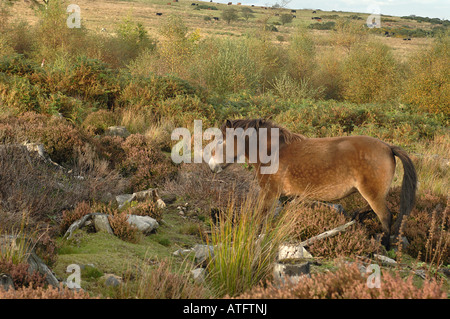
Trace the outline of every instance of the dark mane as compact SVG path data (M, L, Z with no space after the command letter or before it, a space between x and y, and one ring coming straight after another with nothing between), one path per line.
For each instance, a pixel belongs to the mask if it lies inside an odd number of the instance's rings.
M280 138L285 144L289 144L296 141L303 141L306 137L297 133L293 133L286 129L277 125L273 124L271 121L263 119L239 119L237 120L228 120L223 124L221 128L222 132L225 132L226 128L231 126L231 128L241 128L245 130L248 128L254 128L257 130L260 128L265 128L269 129L274 128L279 128L279 134Z

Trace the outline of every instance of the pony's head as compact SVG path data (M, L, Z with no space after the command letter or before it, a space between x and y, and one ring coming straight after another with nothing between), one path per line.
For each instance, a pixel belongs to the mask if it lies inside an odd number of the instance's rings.
M220 129L222 133L222 138L217 141L216 147L212 150L209 165L212 171L218 173L230 164L235 162L242 163L247 159L250 164L255 164L267 167L272 165L277 158L280 147L293 141L304 137L291 133L285 129L272 124L270 121L262 119L240 119L238 120L226 120Z

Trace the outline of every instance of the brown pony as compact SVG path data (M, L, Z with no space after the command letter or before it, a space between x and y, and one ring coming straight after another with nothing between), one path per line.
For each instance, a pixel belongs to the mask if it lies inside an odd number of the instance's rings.
M259 135L259 129L266 128L268 133L266 137L269 151L275 151L270 144L271 128L277 128L279 133L278 146L278 170L272 174L261 174L260 168L269 164L262 164L258 157L254 165L261 192L267 206L271 206L280 194L287 195L301 195L311 199L323 201L331 201L341 199L357 191L361 194L381 221L383 232L382 244L388 248L391 230L391 214L386 205L386 199L395 171L395 155L402 161L404 169L401 194L400 213L394 228L396 234L400 228L402 218L410 213L414 205L417 180L417 176L413 163L404 150L368 136L350 136L327 138L308 138L299 134L293 133L266 120L258 119L251 120L226 120L221 129L224 136L222 145L226 145L226 129L241 129L255 128L254 132ZM234 159L238 158L241 151L248 161L248 146L249 136L244 136L245 146L240 152L237 148L238 143L234 143ZM210 163L210 167L215 173L230 164L218 164L226 161L214 161L214 153Z

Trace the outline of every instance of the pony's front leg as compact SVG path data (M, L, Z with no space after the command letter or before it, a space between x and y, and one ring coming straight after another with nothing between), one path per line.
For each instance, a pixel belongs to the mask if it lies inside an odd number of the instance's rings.
M261 191L259 195L258 202L261 203L262 207L263 210L268 213L274 214L275 216L279 214L283 207L282 207L281 203L278 199L279 197L277 192L275 192L268 190L270 191Z

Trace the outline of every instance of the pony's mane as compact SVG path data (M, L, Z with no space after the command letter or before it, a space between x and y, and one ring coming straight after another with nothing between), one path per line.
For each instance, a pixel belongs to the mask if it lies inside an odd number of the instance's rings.
M300 134L295 133L291 132L285 128L279 126L275 124L268 120L262 119L238 119L236 120L229 120L224 123L221 128L222 132L225 132L226 128L231 126L231 128L241 128L245 130L248 128L254 128L257 130L260 128L265 128L269 129L274 128L279 128L279 137L283 140L285 144L289 144L296 141L301 141L307 138Z

